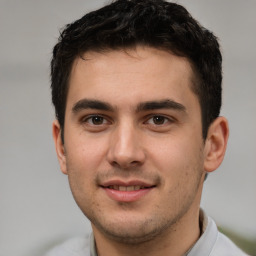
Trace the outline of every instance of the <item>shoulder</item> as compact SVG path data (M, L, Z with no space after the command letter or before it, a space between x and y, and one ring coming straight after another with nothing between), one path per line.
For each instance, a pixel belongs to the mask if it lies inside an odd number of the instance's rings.
M83 237L78 237L70 239L59 245L50 250L49 252L44 255L45 256L90 256L90 236L87 236Z
M228 238L223 234L219 232L215 223L213 219L212 219L208 216L201 210L200 213L200 219L201 221L203 234L202 235L190 251L188 255L191 256L205 255L210 256L249 256L240 249Z
M246 256L247 254L245 253L240 249L227 237L223 234L219 232L218 233L217 238L215 244L211 253L210 256Z

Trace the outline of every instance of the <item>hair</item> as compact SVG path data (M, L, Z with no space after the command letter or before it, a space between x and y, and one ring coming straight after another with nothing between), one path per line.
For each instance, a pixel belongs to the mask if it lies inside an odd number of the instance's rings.
M133 48L139 45L147 46L168 51L178 56L185 57L190 61L195 75L196 81L192 86L192 90L198 97L201 109L202 121L202 135L205 140L207 136L208 129L213 120L219 116L221 106L222 58L217 38L214 34L200 25L189 13L185 8L180 5L162 0L117 0L102 8L87 14L81 18L74 22L65 26L61 33L58 41L53 50L53 55L51 63L51 78L52 100L55 109L56 117L59 122L63 136L67 95L69 86L69 79L73 63L76 58L89 51L104 51L119 50Z

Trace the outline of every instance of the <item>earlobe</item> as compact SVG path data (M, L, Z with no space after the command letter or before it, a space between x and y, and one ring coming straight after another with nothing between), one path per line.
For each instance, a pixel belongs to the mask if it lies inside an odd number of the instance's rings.
M61 134L61 128L58 121L56 120L55 120L52 125L52 133L55 145L55 147L57 155L61 170L64 174L67 174L66 159L64 145L62 141Z
M228 122L226 118L222 117L217 117L214 121L210 126L208 130L208 134L205 142L204 155L204 168L206 172L211 172L217 169L223 161L226 149L229 133Z

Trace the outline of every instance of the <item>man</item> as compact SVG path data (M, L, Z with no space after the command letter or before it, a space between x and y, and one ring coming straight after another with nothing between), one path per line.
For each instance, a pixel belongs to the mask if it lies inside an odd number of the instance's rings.
M232 255L237 256L245 254L223 235L219 233L213 220L200 209L200 202L204 180L207 174L218 168L224 157L229 132L227 120L219 116L221 104L222 59L216 37L194 20L182 6L159 0L118 0L66 26L54 48L51 68L52 86L52 97L57 119L53 124L53 134L58 158L62 172L67 175L74 198L82 211L91 222L93 232L90 238L72 240L52 250L48 255L96 255L100 256L131 255L170 255L174 256L189 255Z

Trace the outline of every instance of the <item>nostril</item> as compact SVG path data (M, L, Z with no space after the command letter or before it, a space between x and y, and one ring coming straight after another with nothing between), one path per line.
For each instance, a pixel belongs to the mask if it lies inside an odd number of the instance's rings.
M114 144L109 146L109 150L107 156L107 160L112 166L117 167L124 169L131 168L129 167L141 166L145 160L145 153L142 149L142 148L137 145L138 146L131 146L129 147L125 144L129 144L128 143L120 145L112 143Z
M129 164L132 165L137 165L135 166L140 165L140 161L133 161Z
M111 163L113 167L121 168L122 169L127 169L133 167L133 168L137 166L139 166L143 163L140 163L140 161L130 161L132 162L126 161L114 161Z

